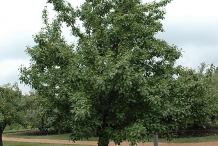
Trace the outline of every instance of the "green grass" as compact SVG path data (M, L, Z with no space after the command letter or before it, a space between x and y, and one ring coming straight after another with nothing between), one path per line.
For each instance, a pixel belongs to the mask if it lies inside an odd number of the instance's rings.
M184 138L174 138L173 140L169 141L165 140L167 139L161 138L159 140L159 142L163 142L174 143L190 143L205 142L213 142L218 141L218 135L214 135L210 136L198 137Z
M25 142L27 143L23 142L15 142L3 141L3 145L6 146L70 146L66 144L49 144L35 143L29 143ZM84 146L82 145L73 145L76 146Z
M7 134L7 133L11 134L12 133L21 132L30 131L32 129L13 129L9 130L4 130L3 134Z
M184 138L174 138L173 140L169 141L167 141L167 140L163 138L159 138L159 142L174 143L188 143L205 142L211 142L218 141L218 135L213 135L211 136L198 137ZM47 139L64 140L69 140L69 138L70 134L66 134L50 135L42 135L36 136L38 135L34 136L32 135L28 136L20 135L12 133L7 133L7 132L3 134L3 136L8 137L24 138L31 139ZM84 141L97 141L98 139L97 137L93 137L87 140L84 139Z
M20 138L35 139L33 138L38 139L47 139L62 140L69 140L70 134L63 134L47 135L22 135L11 133L5 132L7 133L3 133L3 136L6 137L11 137ZM85 139L82 140L87 141L98 141L98 138L96 137L92 137L87 140Z
M3 133L3 136L6 137L11 137L20 138L35 139L33 138L38 139L48 139L63 140L69 140L69 138L70 134L65 134L51 135L22 135L10 133Z

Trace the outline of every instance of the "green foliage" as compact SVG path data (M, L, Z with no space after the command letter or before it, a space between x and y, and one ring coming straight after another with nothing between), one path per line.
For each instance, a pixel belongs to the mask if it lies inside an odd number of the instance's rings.
M42 131L46 131L46 123L45 118L46 120L46 116L45 112L47 107L48 109L47 101L46 103L46 98L43 99L38 96L37 95L33 90L32 92L31 90L30 95L26 95L28 96L28 103L29 107L24 113L25 116L27 121L28 121L28 126L30 126L32 128L37 128Z
M2 134L6 126L14 123L25 124L25 120L23 116L22 117L22 112L25 108L26 102L25 98L22 94L22 93L19 89L17 84L16 83L12 85L8 84L7 84L3 86L0 86L0 105L1 103L0 110L0 146L2 146L3 145L2 140Z
M59 117L53 120L62 124L57 127L61 129L66 125L70 125L72 131L71 138L73 141L90 137L96 132L99 137L99 145L102 146L108 145L109 139L113 140L117 145L125 140L131 141L131 145L151 138L155 134L159 134L164 135L169 138L173 136L172 132L184 127L189 123L198 122L202 122L206 116L210 112L207 106L212 99L207 100L209 87L208 82L210 77L206 75L204 78L193 70L187 70L179 66L175 67L175 61L182 55L176 46L172 46L163 40L155 38L156 33L163 31L161 21L165 13L163 8L171 0L165 0L144 4L140 1L124 0L126 1L110 0L106 1L98 0L86 0L80 7L75 9L68 3L63 1L48 0L48 3L52 3L57 15L51 24L48 23L48 14L46 8L43 12L43 20L46 26L33 38L37 45L33 47L29 47L25 50L31 57L30 67L24 67L20 68L21 75L20 79L26 84L30 85L38 92L39 96L48 100L50 112ZM71 44L67 43L62 35L61 29L63 22L69 27L73 36L77 37L78 40L76 44ZM79 28L76 20L80 20L81 24ZM194 118L200 118L198 121Z
M37 128L43 133L55 133L59 132L64 133L69 132L69 124L65 122L67 120L64 113L58 112L58 110L53 108L55 107L52 102L51 104L47 98L43 98L38 95L37 92L32 91L30 95L28 95L28 103L29 107L28 110L26 110L24 114L28 123L28 125L32 128Z
M215 123L217 122L218 118L218 113L217 115L218 111L218 107L217 109L218 105L218 68L216 68L213 73L212 76L211 82L212 86L211 90L210 90L212 95L215 96L215 97L212 103L213 103L211 109L213 111L213 115L211 117L211 121Z
M208 122L213 114L214 113L215 105L217 105L216 99L216 95L212 90L212 83L211 85L212 74L214 70L214 66L212 65L206 70L205 66L202 64L198 71L197 71L190 69L183 69L183 71L178 77L176 81L176 84L173 84L172 89L174 97L175 98L171 98L171 103L175 103L176 107L180 110L178 114L180 115L180 121L183 123L180 123L180 128L185 128L187 124L201 126ZM183 107L183 110L180 109L180 107Z
M17 84L12 85L8 84L5 85L0 87L0 104L1 102L0 111L0 124L1 130L3 130L4 130L5 126L14 123L23 123L23 118L21 114L21 112L26 103L26 100L22 93L19 89L17 85Z

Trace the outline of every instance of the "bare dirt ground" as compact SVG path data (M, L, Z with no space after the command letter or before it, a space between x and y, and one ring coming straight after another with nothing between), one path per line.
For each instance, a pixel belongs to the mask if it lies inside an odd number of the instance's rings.
M89 145L96 146L97 144L97 142L95 141L77 141L74 143L70 141L66 140L59 140L43 139L29 139L21 138L3 137L3 141L7 141L22 142L40 143L44 143L57 144L67 144L71 145L75 144L82 145ZM218 146L218 142L206 142L202 143L160 143L157 145L162 146ZM140 143L136 146L153 146L153 143L151 142L147 142L149 143ZM123 146L129 146L129 144L128 142L124 142L120 145ZM109 145L110 146L115 146L115 144L111 142Z

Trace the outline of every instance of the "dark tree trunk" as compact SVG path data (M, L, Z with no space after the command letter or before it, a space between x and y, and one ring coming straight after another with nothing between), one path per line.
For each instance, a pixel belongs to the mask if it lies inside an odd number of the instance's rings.
M98 146L108 146L109 142L109 138L110 140L108 133L106 131L107 125L107 121L106 120L107 114L103 114L102 122L103 120L102 126L98 129L97 133L99 138L98 142Z
M4 124L0 126L0 146L3 146L2 135L5 128L7 124Z
M98 146L108 146L109 142L109 137L107 133L105 132L101 132L99 135ZM103 130L103 129L102 128L102 130Z
M0 131L0 146L3 146L2 135L3 131Z

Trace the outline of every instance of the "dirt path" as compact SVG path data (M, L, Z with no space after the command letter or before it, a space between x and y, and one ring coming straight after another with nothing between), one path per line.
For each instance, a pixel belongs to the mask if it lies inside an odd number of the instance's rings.
M91 145L96 146L97 144L97 142L95 141L77 141L74 143L70 141L66 140L59 140L43 139L33 139L17 138L7 137L3 137L3 141L7 141L22 142L40 143L44 143L57 144L67 144L71 145L75 144L82 145ZM218 142L206 142L202 143L160 143L157 145L162 146L218 146ZM153 146L153 143L149 142L141 144L143 143L138 144L138 146ZM123 146L129 146L129 144L128 142L124 142L120 145ZM111 142L109 145L110 146L115 146L115 144Z

